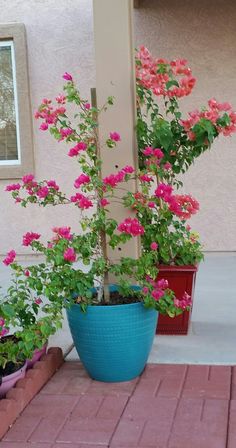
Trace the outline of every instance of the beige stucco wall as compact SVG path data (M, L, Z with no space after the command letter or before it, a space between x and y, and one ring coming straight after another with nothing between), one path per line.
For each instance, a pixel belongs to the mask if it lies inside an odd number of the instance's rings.
M140 0L140 8L135 11L135 38L137 47L142 44L148 47L152 53L158 57L173 58L186 58L189 62L197 79L197 84L192 95L181 100L183 108L186 112L206 104L209 98L214 97L221 101L230 101L236 110L236 5L235 0L216 0L212 1L200 0ZM192 224L200 233L206 249L211 250L224 250L229 251L236 250L236 134L230 138L220 138L209 153L202 155L195 165L184 178L185 191L191 193L200 201L201 209L198 215L192 219Z
M235 88L236 84L236 64L235 53L236 31L236 6L233 0L217 0L213 2L201 0L140 0L141 8L134 11L135 23L135 40L137 45L144 44L156 55L167 57L187 57L198 82L192 97L182 100L186 111L206 103L207 99L213 96L221 100L230 101L236 106ZM92 0L0 0L1 22L6 23L16 21L25 23L27 36L31 100L32 110L36 108L42 97L55 95L62 90L61 75L66 71L72 72L79 81L82 90L88 97L90 87L95 86L95 74L93 40ZM201 204L201 213L192 220L194 226L201 234L206 250L236 250L236 178L235 174L236 156L236 135L230 139L218 141L211 153L205 154L185 177L185 190L198 198ZM27 231L40 231L47 239L51 227L70 224L75 231L78 221L78 217L74 208L70 207L70 214L64 207L41 209L33 206L25 210L13 204L4 188L8 182L0 181L0 256L13 247L21 254L29 253L29 249L21 247L21 236ZM49 178L54 179L69 192L73 189L73 180L78 174L73 160L66 156L66 150L62 143L58 144L45 133L38 131L38 122L33 121L33 134L35 157L35 174L38 179Z
M83 94L89 97L90 93L90 88L95 86L94 50L93 45L93 27L92 0L10 0L0 0L0 23L17 22L25 23L27 38L30 87L32 111L36 109L42 98L55 96L62 91L63 80L61 75L66 71L71 72L79 82ZM30 253L29 249L21 247L22 235L27 231L37 231L46 237L51 235L50 228L54 226L69 225L76 229L78 218L75 207L71 206L69 216L67 207L40 209L34 206L24 209L14 204L8 193L4 192L5 184L14 182L14 180L0 182L0 254L4 254L7 250L14 248L21 254ZM74 192L73 182L79 173L74 160L66 156L66 148L62 143L58 144L48 134L38 130L39 123L33 120L33 134L35 158L35 174L38 179L55 179L60 185L64 185L67 192Z

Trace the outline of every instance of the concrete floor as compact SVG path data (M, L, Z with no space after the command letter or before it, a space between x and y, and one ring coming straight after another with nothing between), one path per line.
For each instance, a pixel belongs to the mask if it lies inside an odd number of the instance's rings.
M236 253L206 254L205 261L201 263L197 277L191 327L187 336L156 336L151 354L148 362L155 363L211 364L228 365L236 364ZM72 347L72 342L66 319L63 325L63 329L50 339L50 345L59 346L63 348L64 353L70 352L66 359L71 360L78 360L77 352ZM2 265L0 266L0 284L5 291L10 281L10 270Z
M236 255L232 253L233 254L211 255L206 256L205 262L201 264L197 277L191 327L188 336L160 336L156 337L150 357L149 361L156 363L216 364L223 365L236 365Z

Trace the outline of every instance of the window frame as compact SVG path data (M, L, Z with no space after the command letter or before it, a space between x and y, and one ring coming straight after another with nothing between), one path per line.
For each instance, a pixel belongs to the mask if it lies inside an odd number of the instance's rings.
M14 95L13 99L15 111L16 125L16 139L17 151L18 159L16 160L0 160L0 167L2 166L21 165L21 146L19 128L19 114L17 88L16 77L15 56L14 43L12 39L10 40L0 39L0 48L3 47L10 47L11 55L12 74L13 90L13 95Z
M33 139L32 136L32 115L31 111L28 72L25 27L23 23L13 23L9 24L0 24L0 42L12 42L12 63L14 90L14 99L16 111L16 133L17 139L18 161L13 161L9 160L4 163L0 163L0 179L18 179L28 172L34 171Z

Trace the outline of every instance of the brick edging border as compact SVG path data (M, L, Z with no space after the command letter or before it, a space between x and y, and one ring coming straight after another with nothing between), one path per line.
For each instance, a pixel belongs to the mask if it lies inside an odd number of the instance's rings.
M0 441L10 427L28 404L59 368L64 362L63 356L61 348L53 347L48 350L47 355L43 355L39 361L35 363L34 367L26 372L25 378L18 380L14 388L8 391L5 398L0 400Z

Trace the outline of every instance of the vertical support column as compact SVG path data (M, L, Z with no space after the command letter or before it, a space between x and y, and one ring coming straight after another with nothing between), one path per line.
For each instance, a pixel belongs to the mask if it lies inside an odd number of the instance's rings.
M133 0L93 0L94 22L95 55L96 67L96 82L97 102L99 107L106 102L108 96L114 96L115 100L114 105L110 107L107 112L100 116L99 123L99 132L101 143L109 137L109 132L118 131L121 136L121 140L115 149L101 149L101 156L103 161L102 176L118 171L126 165L131 165L137 168L137 151L135 135L135 91L134 56L132 18L133 6ZM139 253L139 243L138 238L134 238L126 244L114 251L108 249L109 257L115 259L125 256L137 257ZM123 209L121 205L113 203L110 208L111 216L119 222L128 216L132 216L132 211ZM133 180L129 185L130 191L136 191L136 184Z

